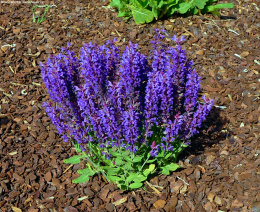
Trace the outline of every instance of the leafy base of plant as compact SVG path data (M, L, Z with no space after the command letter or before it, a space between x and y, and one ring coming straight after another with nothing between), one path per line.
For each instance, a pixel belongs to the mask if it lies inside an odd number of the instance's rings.
M141 146L135 154L122 148L117 148L116 146L104 148L100 148L98 144L89 143L88 150L83 151L77 143L75 145L75 149L80 154L64 160L64 163L71 164L76 164L81 162L81 160L87 160L86 168L77 171L80 176L72 181L74 183L83 183L89 181L89 176L93 176L98 173L102 174L107 180L109 182L115 183L122 190L130 190L142 187L144 182L151 176L159 174L169 175L171 171L175 171L181 166L176 163L178 155L187 147L180 139L175 139L173 146L174 146L173 151L164 151L161 147L156 157L152 157L149 152L152 139L151 138L149 144Z

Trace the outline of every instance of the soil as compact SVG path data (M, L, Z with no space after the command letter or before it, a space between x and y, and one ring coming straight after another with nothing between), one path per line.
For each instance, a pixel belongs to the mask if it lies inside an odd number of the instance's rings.
M133 20L127 21L117 17L117 12L108 7L109 0L82 1L59 1L48 2L51 6L46 14L46 20L39 24L32 22L33 13L31 5L27 1L9 3L1 0L0 7L0 158L0 212L13 211L17 212L58 211L70 212L83 211L119 211L150 211L154 212L173 211L260 211L260 146L259 142L260 122L260 33L259 0L233 0L220 2L233 2L236 6L232 9L222 9L220 18L209 14L198 16L176 16L148 24L136 25ZM85 163L69 166L62 161L76 153L69 143L64 143L42 107L42 102L48 101L48 93L42 81L39 64L46 61L50 54L60 53L60 48L71 42L77 54L83 42L94 42L102 45L107 39L111 40L116 36L119 40L117 44L122 49L131 41L139 44L140 52L148 54L155 28L165 28L170 37L185 35L187 40L182 45L187 51L188 57L194 61L194 67L202 78L201 93L215 100L214 107L199 134L192 138L192 144L181 156L179 162L184 168L173 173L169 176L160 175L149 180L145 185L145 189L139 189L132 192L122 192L114 185L106 183L101 175L91 178L89 182L82 184L73 184L72 180L78 176L77 171ZM36 17L44 13L44 8L37 8L35 12Z

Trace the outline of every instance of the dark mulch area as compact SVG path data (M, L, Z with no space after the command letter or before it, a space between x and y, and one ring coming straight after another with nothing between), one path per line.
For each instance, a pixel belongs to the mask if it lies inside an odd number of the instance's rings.
M259 142L260 120L260 86L259 71L260 57L259 8L256 0L232 0L236 5L234 9L222 10L222 19L211 15L183 17L174 17L147 25L138 26L132 21L127 22L120 18L116 18L117 14L107 7L110 1L57 1L49 3L57 5L49 10L46 21L38 25L32 22L32 10L28 3L16 4L0 3L0 118L0 211L27 211L31 212L42 211L63 211L67 212L82 211L185 211L260 211L260 147ZM133 192L121 192L116 186L106 183L101 176L93 177L88 183L74 185L71 181L78 176L76 171L85 164L70 166L61 161L75 154L69 143L64 143L42 107L42 102L48 100L48 93L42 82L39 66L40 61L44 62L49 55L58 53L62 47L71 41L77 53L83 42L91 41L100 44L114 37L119 37L118 45L123 49L129 40L138 43L142 52L148 52L155 28L166 28L170 36L175 35L185 35L187 40L184 44L190 59L194 60L195 67L202 78L202 93L215 100L215 106L200 134L192 139L193 145L182 154L179 163L183 164L184 168L175 172L170 176L159 176L149 180L144 189L140 189Z

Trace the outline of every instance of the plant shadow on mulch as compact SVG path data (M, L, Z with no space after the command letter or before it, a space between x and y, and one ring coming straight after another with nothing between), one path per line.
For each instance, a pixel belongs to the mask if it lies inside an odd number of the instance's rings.
M232 135L228 132L227 126L228 120L229 119L221 117L220 114L221 110L217 108L213 107L209 114L207 118L202 125L201 129L200 129L198 134L194 135L191 139L191 143L189 147L188 147L179 155L178 159L181 161L188 157L189 156L193 155L191 163L197 164L201 161L195 156L199 155L204 152L205 148L207 147L211 147L216 144L228 138Z

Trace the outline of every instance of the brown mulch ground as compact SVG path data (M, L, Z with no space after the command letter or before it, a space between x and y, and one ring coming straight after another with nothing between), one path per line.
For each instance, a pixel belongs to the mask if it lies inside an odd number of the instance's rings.
M227 1L235 3L235 9L221 10L222 18L211 15L183 17L173 17L163 21L158 21L151 24L138 26L132 20L128 22L116 17L117 14L108 8L109 1L70 1L49 2L57 6L50 9L47 14L47 20L40 24L32 23L32 10L29 3L13 4L0 2L0 204L0 212L11 211L19 212L24 211L34 212L39 211L63 211L67 212L84 211L151 211L155 212L172 211L260 211L260 146L259 142L260 122L260 49L260 24L258 0L237 0ZM42 82L39 66L40 61L44 62L49 55L58 53L62 47L71 41L77 53L83 42L91 41L100 44L116 36L120 39L118 45L124 48L128 41L137 42L142 52L147 52L154 33L154 28L166 28L169 35L186 35L187 40L184 44L190 59L194 60L196 69L202 78L202 92L215 100L215 106L199 135L193 138L193 145L182 154L179 162L184 165L184 169L176 171L170 176L159 176L152 179L146 185L146 190L140 189L133 192L122 192L114 185L106 184L101 176L92 177L89 183L73 185L71 180L77 177L76 171L85 164L69 166L62 161L76 153L68 143L64 143L42 107L42 102L48 100L48 93Z

